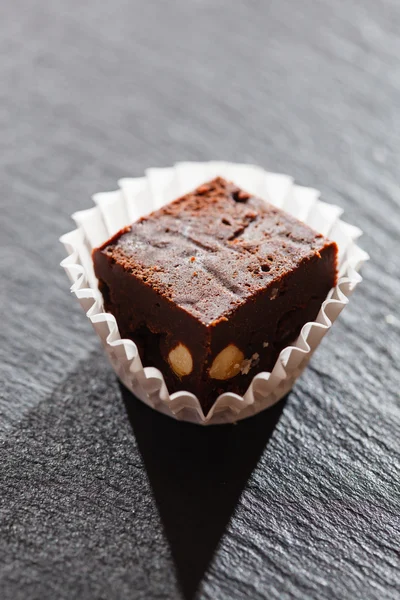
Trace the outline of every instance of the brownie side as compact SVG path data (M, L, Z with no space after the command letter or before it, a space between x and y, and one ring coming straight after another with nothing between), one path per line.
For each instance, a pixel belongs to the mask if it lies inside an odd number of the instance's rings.
M215 382L213 393L218 394L229 391L243 396L256 373L272 370L281 351L297 339L304 324L315 320L325 299L331 288L336 277L336 264L337 258L336 245L327 243L318 256L316 255L303 261L295 271L287 273L278 281L272 290L261 291L231 315L229 319L218 322L213 328L211 351L209 358L210 363L229 343L234 343L243 353L245 357L240 373L231 379ZM208 398L211 393L205 392L203 397ZM210 386L214 385L208 380Z
M105 310L115 315L122 338L132 339L137 345L144 366L153 366L161 370L171 393L180 389L186 389L195 393L199 388L207 358L210 352L211 332L197 319L177 305L167 297L132 274L110 256L102 252L94 252L93 256L96 276L99 280L99 288L103 296ZM169 361L169 352L179 344L181 344L190 349L193 362L193 369L189 376L177 376L171 368Z
M122 337L130 338L137 342L144 366L157 366L163 373L170 392L183 388L199 396L204 412L208 411L217 395L227 390L243 395L256 372L271 370L281 350L296 339L304 323L314 320L326 295L336 282L337 245L286 213L244 192L232 184L218 178L126 228L93 253L94 265L107 310L116 317ZM179 347L188 353L193 365L190 371L173 372L171 351ZM232 368L225 373L215 367L228 348Z

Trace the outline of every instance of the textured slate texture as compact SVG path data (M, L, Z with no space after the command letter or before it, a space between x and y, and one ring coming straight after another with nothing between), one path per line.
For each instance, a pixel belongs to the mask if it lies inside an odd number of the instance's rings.
M343 5L327 0L290 0L234 2L207 0L164 2L72 0L2 2L0 24L0 207L0 307L2 314L0 334L0 596L3 600L93 598L176 599L393 599L399 597L400 495L399 485L400 233L399 153L400 149L400 5L397 0L349 0ZM206 160L212 158L258 163L270 169L293 174L300 183L320 187L325 198L344 207L346 219L364 229L363 247L372 255L363 284L285 402L258 417L233 427L205 429L173 422L147 409L119 387L83 314L68 293L68 284L58 264L63 255L57 236L71 228L70 213L90 205L90 193L114 188L119 176L138 175L148 166L167 166L180 159Z

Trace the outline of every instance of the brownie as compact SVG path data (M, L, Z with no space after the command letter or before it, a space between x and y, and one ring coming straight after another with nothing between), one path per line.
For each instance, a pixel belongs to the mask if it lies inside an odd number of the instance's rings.
M131 338L137 345L144 365L158 367L163 374L169 391L187 390L197 395L206 414L218 395L228 391L243 395L256 372L271 371L281 350L297 338L303 325L315 319L325 298L337 280L337 245L289 214L242 190L221 178L216 178L127 227L93 252L94 268L104 300L105 310L115 315L122 338Z

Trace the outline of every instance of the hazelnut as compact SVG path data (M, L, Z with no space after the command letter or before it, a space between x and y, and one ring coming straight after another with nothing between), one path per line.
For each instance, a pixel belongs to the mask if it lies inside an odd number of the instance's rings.
M215 358L210 369L209 374L211 378L219 380L226 380L235 376L240 372L241 364L244 359L244 355L242 351L233 344L230 344L222 350Z
M170 365L172 369L178 377L182 377L188 375L192 372L193 368L193 360L190 352L186 346L181 343L179 343L174 349L169 352L168 358Z

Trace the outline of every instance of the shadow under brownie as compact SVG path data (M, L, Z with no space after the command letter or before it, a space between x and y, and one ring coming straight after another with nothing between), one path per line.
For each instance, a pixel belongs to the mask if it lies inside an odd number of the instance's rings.
M272 369L281 350L297 338L303 325L315 319L330 289L337 283L337 245L292 216L258 198L254 197L221 178L217 178L132 224L93 252L94 268L104 300L105 309L115 315L122 338L130 338L137 344L144 366L155 366L162 372L170 393L183 389L196 394L206 414L219 394L228 391L243 395L255 374Z

